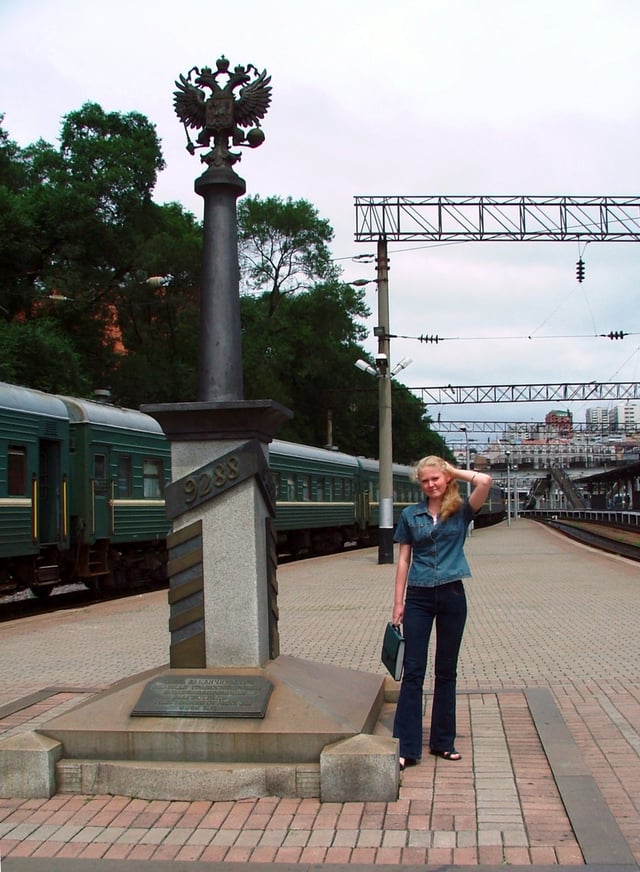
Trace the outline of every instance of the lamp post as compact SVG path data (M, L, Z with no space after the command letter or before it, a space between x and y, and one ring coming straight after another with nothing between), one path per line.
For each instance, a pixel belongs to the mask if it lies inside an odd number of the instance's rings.
M507 491L507 523L509 528L511 525L511 496L510 473L510 451L505 451L506 461L507 483L506 489Z
M394 564L393 543L393 457L392 434L392 377L411 363L410 358L403 359L393 370L390 365L390 329L388 283L388 260L386 239L380 238L377 244L376 268L377 276L376 280L378 295L378 325L373 331L378 340L378 349L375 369L364 361L358 360L355 365L361 369L377 376L378 380L379 437L379 481L378 564ZM358 285L366 284L367 280L357 280L351 284Z
M468 438L468 429L466 425L461 425L459 430L464 433L465 439L465 466L468 471L470 468L469 439ZM470 495L471 487L470 483L471 482L467 481L466 486L467 493L467 497Z
M386 240L382 238L378 240L376 261L378 300L378 360L381 373L378 383L379 388L379 541L378 564L394 564L393 546L393 529L392 414L391 377L389 372L390 350L390 329L388 283L388 261Z

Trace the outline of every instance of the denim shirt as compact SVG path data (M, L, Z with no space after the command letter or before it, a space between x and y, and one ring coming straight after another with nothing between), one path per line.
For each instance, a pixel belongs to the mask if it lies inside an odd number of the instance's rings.
M471 572L464 554L463 548L468 525L475 514L466 499L460 510L447 518L444 522L434 522L424 501L407 507L403 510L394 535L394 540L401 544L408 544L412 546L412 559L407 582L409 586L432 587L470 576Z

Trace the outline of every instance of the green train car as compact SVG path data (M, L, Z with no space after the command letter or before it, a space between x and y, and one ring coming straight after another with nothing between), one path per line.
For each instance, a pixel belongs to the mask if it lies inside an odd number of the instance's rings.
M80 581L90 588L106 590L134 588L139 582L162 581L166 574L166 537L170 530L165 511L164 491L171 477L170 446L156 420L138 411L64 396L56 396L0 382L0 594L30 588L37 596L45 596L57 585ZM347 455L341 452L274 440L268 447L276 500L275 524L278 555L325 554L338 551L348 543L373 546L378 540L379 502L379 461ZM409 466L392 465L394 524L405 506L421 500L421 492ZM475 523L494 523L504 517L504 498L496 487Z
M0 589L47 586L54 574L48 567L57 560L57 554L68 550L70 545L68 504L70 465L69 452L70 438L67 409L64 403L57 397L0 382Z
M277 509L275 521L278 553L296 555L303 553L319 554L337 552L347 543L354 542L360 545L371 545L377 542L379 506L379 465L377 461L348 455L341 452L274 440L269 447L269 462L274 482ZM405 506L420 499L419 485L411 480L411 467L393 464L394 521Z
M164 509L164 487L170 476L170 447L157 421L137 411L89 401L53 395L0 382L0 590L31 589L36 595L46 596L56 585L80 581L89 586L129 587L140 578L162 578L166 566L165 541L169 528Z

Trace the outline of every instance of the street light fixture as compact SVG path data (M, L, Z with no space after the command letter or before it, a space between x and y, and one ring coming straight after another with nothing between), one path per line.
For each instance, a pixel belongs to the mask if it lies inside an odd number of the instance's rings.
M379 375L378 374L377 370L365 361L361 359L359 359L355 362L355 366L362 371L366 372L371 375L375 376Z
M161 287L166 287L170 283L172 279L171 275L161 276L151 276L146 279L146 284L153 289L157 289Z
M413 362L411 358L404 358L395 366L391 372L391 376L394 376L407 367Z

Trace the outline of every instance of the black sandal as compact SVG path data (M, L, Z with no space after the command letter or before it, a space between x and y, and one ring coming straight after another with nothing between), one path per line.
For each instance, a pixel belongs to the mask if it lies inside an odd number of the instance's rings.
M433 755L452 762L457 762L461 760L461 754L454 749L447 751L443 751L432 749L429 752Z
M399 767L400 771L404 771L405 768L417 765L419 759L413 758L407 758L399 757Z

